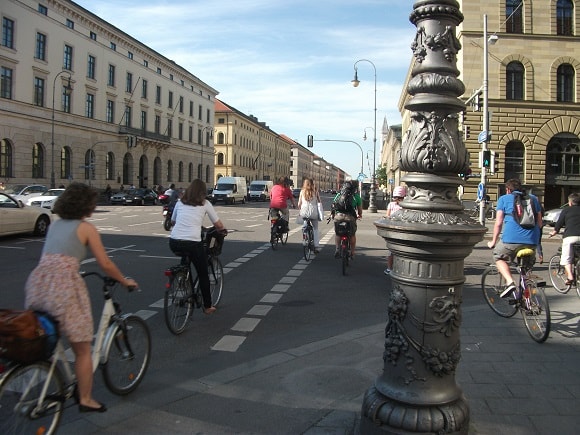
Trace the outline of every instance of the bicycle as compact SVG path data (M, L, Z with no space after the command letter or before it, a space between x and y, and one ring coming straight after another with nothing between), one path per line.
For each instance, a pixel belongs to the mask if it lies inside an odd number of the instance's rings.
M352 229L350 221L340 221L334 223L335 227L335 233L340 239L340 248L339 248L341 263L342 270L342 274L345 275L351 258L351 245Z
M0 381L0 434L54 434L58 427L67 399L74 398L78 404L77 384L74 372L67 359L62 339L58 338L52 357L27 364L8 362ZM146 322L136 315L123 313L118 302L113 300L113 290L117 283L114 279L104 276L97 272L80 272L84 278L94 275L103 280L103 294L105 301L92 351L93 371L100 365L106 387L114 394L125 395L135 390L143 379L148 367L151 351L151 336Z
M188 254L183 252L177 252L174 254L181 257L181 263L166 270L164 275L168 277L164 298L164 316L167 327L175 335L181 334L185 329L187 321L191 318L194 306L202 309L203 301L198 275L194 281L191 265L191 260ZM202 228L202 238L207 256L211 295L214 307L218 305L222 297L223 283L223 266L219 258L222 249L224 237L227 232L220 232L214 227Z
M287 243L288 235L288 223L283 217L281 213L280 209L271 208L269 212L271 224L270 241L273 250L277 249L279 242L284 245ZM272 217L272 212L277 213Z
M518 310L521 314L526 328L532 339L539 343L545 342L549 335L551 327L551 318L548 301L544 293L545 282L541 281L536 282L531 272L535 255L535 251L529 247L518 250L516 263L511 265L512 273L519 275L519 285L514 292L516 299L501 298L500 295L505 287L506 283L503 277L498 271L495 264L490 264L483 273L481 280L482 291L485 299L492 310L501 317L509 318L515 315Z
M313 253L315 253L314 238L314 229L312 223L312 219L305 217L303 227L303 243L304 257L307 262L312 258Z
M495 219L496 214L496 210L491 201L486 201L485 206L485 215L486 219ZM480 201L476 201L471 209L469 209L468 215L474 218L478 218L480 215Z
M568 293L572 287L575 287L578 297L580 297L580 291L578 279L580 276L580 243L573 243L572 248L574 257L573 264L574 283L570 284L567 284L567 275L564 266L560 264L561 256L561 245L558 249L558 252L553 256L551 258L549 262L549 272L552 285L556 291L562 294Z

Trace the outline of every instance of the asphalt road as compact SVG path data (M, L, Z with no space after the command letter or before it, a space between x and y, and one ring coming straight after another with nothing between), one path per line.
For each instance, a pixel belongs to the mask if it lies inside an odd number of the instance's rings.
M99 207L90 220L99 228L108 252L124 273L135 278L140 284L141 292L128 294L122 290L117 292L119 301L126 312L134 312L146 319L152 333L153 355L149 370L142 385L129 396L136 404L158 385L178 384L193 378L197 378L291 348L295 348L386 321L387 291L391 281L383 275L386 251L384 240L377 236L373 223L384 214L365 214L359 226L357 256L347 276L342 276L339 262L333 258L333 227L324 221L320 225L323 249L313 261L305 262L302 256L301 233L293 222L287 244L274 251L269 246L269 221L267 217L267 203L248 203L231 206L216 206L219 215L231 233L227 236L221 257L225 270L224 294L215 315L205 316L198 310L194 311L193 320L181 336L173 336L165 326L162 303L166 280L163 270L179 261L168 248L168 233L163 230L160 206L133 207L113 206ZM39 260L43 239L30 237L0 237L2 289L0 293L0 307L19 308L23 303L23 289L26 278ZM466 261L465 273L468 281L476 283L485 266L491 259L491 253L481 242ZM108 392L97 375L94 395L111 407L123 400ZM94 279L88 282L95 319L102 305L98 279ZM545 242L546 262L535 269L546 277L547 261L557 248L557 241ZM471 305L484 303L479 290L463 293L464 302ZM76 412L66 412L63 423L73 427L80 414ZM93 270L97 267L90 257L83 264L83 270ZM325 197L325 210L329 209L330 197ZM292 222L297 211L291 210ZM378 375L383 367L377 367Z

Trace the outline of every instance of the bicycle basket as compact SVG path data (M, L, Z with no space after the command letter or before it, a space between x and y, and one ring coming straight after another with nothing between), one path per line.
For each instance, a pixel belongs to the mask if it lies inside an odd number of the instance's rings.
M349 221L342 221L336 222L335 220L335 234L339 236L341 236L350 235L351 231L351 226Z
M218 256L221 254L224 240L225 236L221 234L216 230L207 232L205 242L208 253L213 256Z

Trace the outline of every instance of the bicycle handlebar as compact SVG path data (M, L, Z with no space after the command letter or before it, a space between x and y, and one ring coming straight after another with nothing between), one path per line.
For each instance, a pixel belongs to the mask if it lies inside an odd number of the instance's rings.
M120 282L115 279L111 277L107 276L95 271L91 272L81 271L79 272L81 276L81 277L86 278L90 276L96 276L100 278L104 283L105 287L111 287ZM135 290L139 290L140 289L136 286L127 286L127 291L131 292Z

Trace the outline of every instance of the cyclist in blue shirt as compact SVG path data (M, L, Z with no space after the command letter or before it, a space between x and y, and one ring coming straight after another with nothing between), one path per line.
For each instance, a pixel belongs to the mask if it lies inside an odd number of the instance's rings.
M510 179L505 184L507 193L499 198L496 207L496 219L493 231L492 240L487 243L489 248L494 248L493 255L498 271L502 276L507 284L499 297L505 298L511 294L517 288L511 273L509 263L513 261L517 253L520 249L527 248L535 249L539 245L541 234L541 206L536 196L532 195L528 195L534 205L534 209L536 213L535 219L536 225L530 229L522 228L513 216L514 204L514 194L521 194L521 182L517 179ZM499 237L502 232L503 227L503 233L498 244Z

